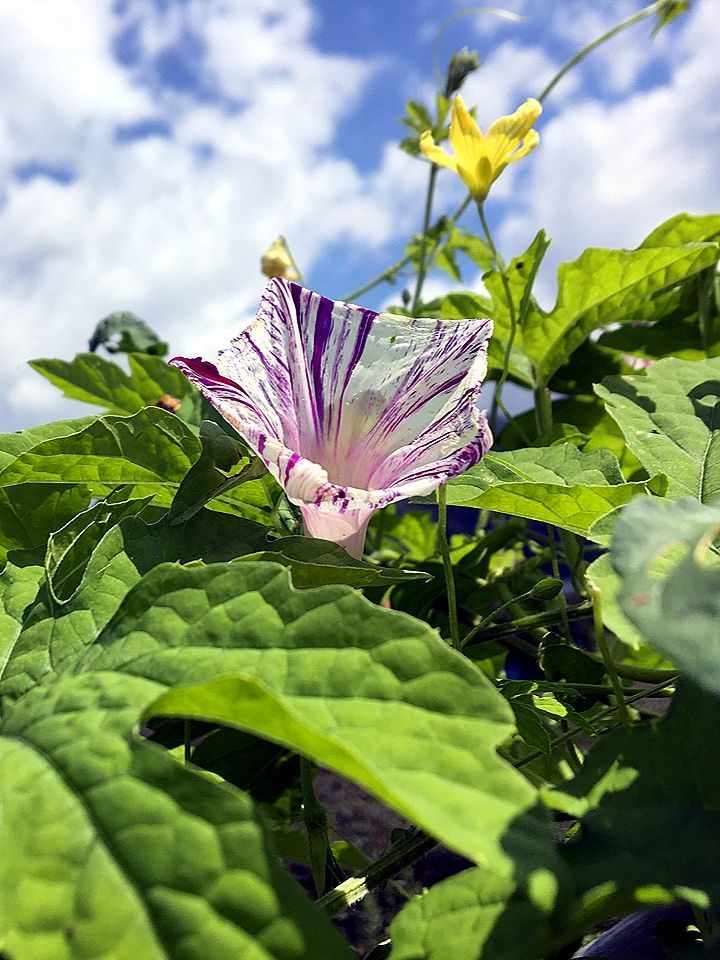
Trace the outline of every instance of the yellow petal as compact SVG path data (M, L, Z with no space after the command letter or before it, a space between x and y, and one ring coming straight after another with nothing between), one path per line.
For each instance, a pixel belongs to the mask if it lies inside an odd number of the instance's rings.
M430 131L425 131L420 138L420 148L424 155L435 164L441 165L450 168L457 173L457 167L455 159L448 154L444 149L435 144L434 139Z
M520 159L517 155L513 157L513 152L528 134L532 125L541 113L542 108L538 101L533 99L529 99L511 115L500 118L491 125L486 138L488 154L494 167L504 167L514 159ZM521 156L538 144L536 140Z
M534 149L539 145L539 136L536 130L531 130L525 138L521 146L514 152L510 158L510 162L514 162L530 153Z
M452 115L449 134L449 138L458 163L468 167L473 166L482 151L484 138L477 124L467 109L462 99L458 94L453 102Z

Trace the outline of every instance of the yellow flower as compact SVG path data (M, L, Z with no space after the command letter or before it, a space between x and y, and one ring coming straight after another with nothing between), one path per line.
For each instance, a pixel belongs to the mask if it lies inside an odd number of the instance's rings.
M261 269L263 274L271 279L278 277L290 280L298 280L298 275L293 268L293 262L283 238L279 238L270 245L261 258Z
M476 122L468 111L461 97L456 95L453 105L449 135L454 157L435 144L431 131L425 131L420 138L420 147L425 156L434 163L447 167L456 172L467 186L476 201L484 201L491 186L509 164L525 156L538 145L539 139L537 131L530 129L542 111L540 103L534 99L528 99L512 115L500 118L491 125L487 134L483 135Z

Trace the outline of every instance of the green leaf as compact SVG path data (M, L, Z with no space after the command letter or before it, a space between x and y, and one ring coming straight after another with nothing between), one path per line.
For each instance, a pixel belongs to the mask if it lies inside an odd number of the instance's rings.
M59 530L51 534L48 541L45 562L49 588L55 600L62 603L68 600L79 586L88 562L94 550L110 528L125 517L134 515L143 511L151 498L114 502L100 501L77 515Z
M679 297L682 284L706 268L715 264L718 258L718 244L688 244L679 247L656 247L631 250L588 249L574 262L561 264L558 274L558 297L555 307L548 313L534 312L523 332L523 349L534 364L541 385L546 384L593 330L618 322L625 323L660 319L656 301L660 297L663 311L669 312L673 302L661 296L671 291Z
M18 490L18 485L37 484L34 496L38 499L38 488L43 491L41 500L57 495L41 486L55 487L72 483L85 485L94 496L103 497L119 486L129 486L125 498L153 495L156 503L170 504L177 488L200 453L200 443L190 428L173 414L160 408L152 407L143 409L131 417L110 416L96 419L78 433L43 441L15 458L0 473L0 519L3 511L2 497L5 492ZM267 511L268 495L262 482L258 481L224 492L213 500L211 509L246 517L267 524L272 523ZM57 529L87 505L87 498L69 515L60 517L50 529ZM18 545L18 533L11 545Z
M42 441L75 433L92 423L95 418L91 416L81 418L57 421L13 433L0 435L0 470L9 464L13 459Z
M249 798L177 763L169 754L132 734L138 706L154 696L154 684L129 677L84 675L33 690L5 711L0 728L0 847L0 944L8 957L62 960L75 956L154 960L313 960L348 960L352 952L280 866Z
M391 924L392 950L388 960L530 960L546 956L556 940L556 925L550 921L557 898L557 879L539 864L524 884L496 874L493 870L469 869L439 883L407 904Z
M134 587L98 639L77 661L76 671L145 678L168 693L148 707L146 713L209 719L282 743L347 776L454 849L482 863L491 860L499 872L517 868L511 849L546 851L547 823L532 812L536 794L524 778L497 756L496 747L513 728L510 708L488 680L426 625L405 615L374 606L349 588L337 586L294 591L286 569L264 562L179 568L166 565L155 569Z
M526 332L532 329L538 321L541 311L531 293L537 272L550 244L544 230L540 230L526 251L518 257L513 258L503 273L496 270L483 274L483 281L494 302L490 315L494 322L494 331L488 354L489 365L499 371L503 369L508 342L511 334L511 317L508 305L508 290L513 306L514 314L517 322L510 359L510 373L529 386L535 386L535 377L525 343Z
M371 521L371 542L375 530L379 525L382 536L382 548L396 550L412 561L421 562L429 559L436 555L438 550L437 527L430 514L423 510L407 510L401 515L395 513L392 506L378 513Z
M86 486L73 484L57 483L51 486L42 483L26 482L0 487L0 566L8 557L13 558L14 551L35 551L43 549L51 532L61 527L79 512L87 507L90 500L90 491Z
M203 420L200 426L201 455L191 467L182 480L172 502L168 517L170 521L177 523L189 519L208 502L251 481L270 476L260 458L251 459L251 455L237 434L232 438L214 422ZM244 465L240 471L229 477L221 471L230 471L242 461Z
M653 230L640 245L640 248L681 246L690 243L712 241L717 240L720 236L720 214L696 215L683 212L673 216Z
M170 365L160 358L144 354L129 354L130 375L126 373L121 367L92 353L77 354L73 361L54 359L39 359L30 361L30 366L61 390L66 397L97 405L117 414L132 414L147 406L155 406L165 398L180 401L194 393L195 389L189 381L177 368Z
M502 370L506 345L509 332L509 323L507 311L503 311L502 305L496 306L486 297L466 291L447 294L442 300L441 317L450 319L457 318L492 317L494 324L494 334L489 346L488 361L491 369L495 371ZM527 386L533 386L532 366L520 347L522 339L518 331L510 357L509 372L514 379Z
M91 643L114 614L128 591L149 570L163 562L189 563L198 559L208 563L225 561L256 550L265 543L266 528L243 519L203 510L184 525L170 525L165 521L149 524L139 517L126 517L108 531L89 558L81 547L70 551L67 561L70 566L76 561L81 584L69 601L59 607L46 584L42 584L34 604L27 604L22 611L22 634L15 630L4 661L0 656L0 692L4 696L17 696L54 669L61 669ZM12 587L17 576L10 565L0 580L0 595L4 587Z
M530 448L501 453L488 453L478 465L450 482L447 488L448 504L476 507L547 522L585 536L593 523L616 507L653 488L660 489L662 485L660 481L625 483L617 461L608 451L599 450L585 454L569 444L546 448Z
M168 344L159 338L146 322L131 312L116 312L107 316L98 323L89 343L90 352L96 351L99 346L103 346L111 353L121 352L126 353L138 352L163 357L168 352Z
M596 387L596 393L604 400L607 410L622 430L629 448L650 474L661 471L668 476L667 496L673 498L688 494L706 503L720 496L720 359L692 362L670 359L659 361L643 375L608 379Z
M96 419L79 432L43 441L20 455L0 472L0 488L28 481L39 484L73 483L88 484L100 495L121 484L139 484L150 490L161 492L166 488L177 485L199 453L200 447L198 440L182 422L172 414L159 408L146 408L128 418L112 416Z
M44 579L45 572L41 565L16 566L9 563L0 577L0 678L3 673L22 629L26 612L33 602Z
M329 584L345 584L356 587L387 586L415 580L431 580L431 576L424 572L384 567L350 557L344 549L333 543L319 539L303 537L287 537L266 545L262 551L242 556L241 561L268 560L291 568L293 584L297 587L308 587Z
M584 902L597 919L621 913L620 903L627 908L630 897L671 901L679 895L702 907L720 898L720 879L716 867L720 853L720 749L717 737L708 734L720 725L720 701L685 682L679 688L666 719L610 734L594 745L577 777L548 793L545 799L554 807L582 820L578 839L563 848L564 857L573 874L578 894L588 892ZM597 909L605 899L607 910Z
M616 526L610 556L620 578L619 600L625 614L654 648L661 652L697 683L720 695L720 505L708 506L684 498L673 504L651 502L636 504L624 511Z

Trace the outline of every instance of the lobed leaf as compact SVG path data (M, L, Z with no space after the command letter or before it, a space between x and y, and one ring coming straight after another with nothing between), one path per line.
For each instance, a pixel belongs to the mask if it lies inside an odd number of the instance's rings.
M477 466L449 482L447 489L447 500L449 504L477 507L551 523L581 535L587 535L592 524L615 508L652 489L662 489L662 480L658 478L648 481L625 483L615 456L605 450L585 453L568 444L544 448L529 448L500 453L487 454Z
M628 447L650 474L661 471L668 476L667 496L673 498L690 495L704 502L709 502L720 497L720 358L690 362L670 358L660 361L642 375L607 379L596 387L596 393L604 400L606 408L624 434Z

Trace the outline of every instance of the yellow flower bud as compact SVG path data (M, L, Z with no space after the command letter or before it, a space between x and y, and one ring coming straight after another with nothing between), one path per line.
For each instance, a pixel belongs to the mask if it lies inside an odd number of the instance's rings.
M278 277L290 280L298 280L298 274L293 268L293 262L283 238L279 238L270 245L261 258L261 269L263 274L269 278L274 278Z

